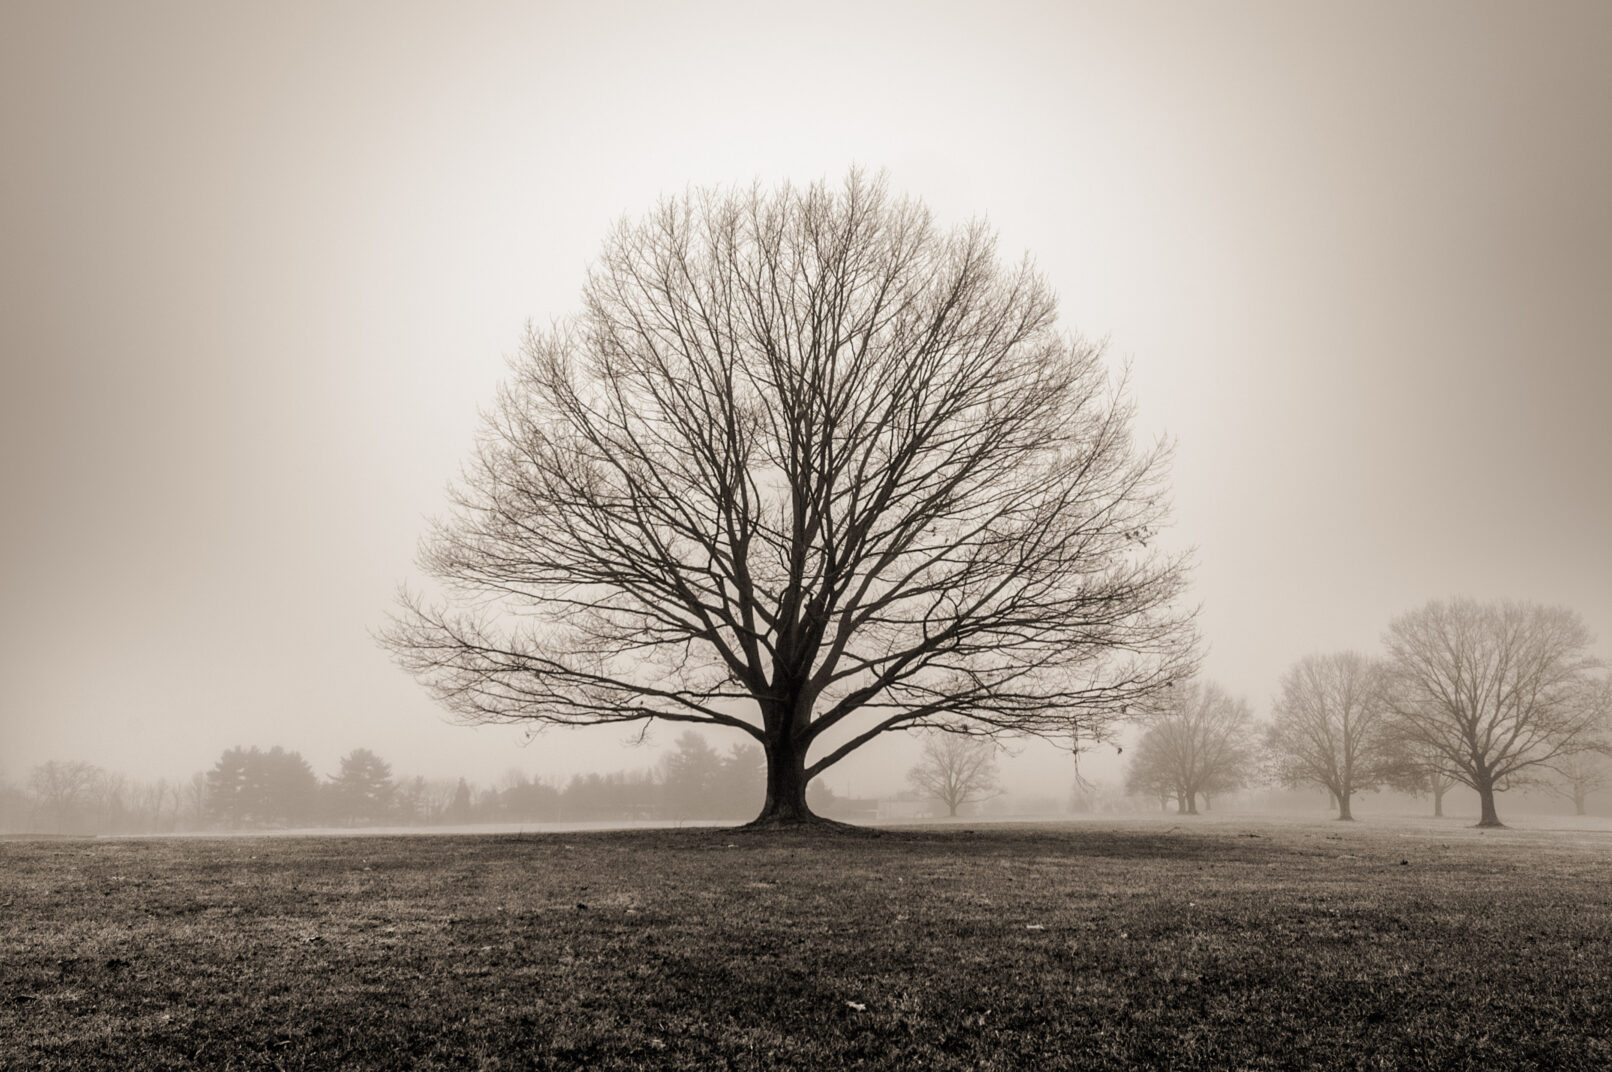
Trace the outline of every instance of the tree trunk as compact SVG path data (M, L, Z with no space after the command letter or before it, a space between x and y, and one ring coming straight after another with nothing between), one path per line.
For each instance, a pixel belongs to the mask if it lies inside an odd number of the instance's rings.
M1338 813L1337 820L1342 821L1353 821L1351 806L1351 793L1343 793L1334 793L1334 798L1338 806Z
M778 742L767 745L766 797L760 814L748 825L754 827L793 826L828 822L812 812L807 804L806 795L808 780L805 774L805 753L788 742Z
M1197 815L1198 811L1196 803L1196 792L1190 791L1186 795L1186 814L1193 815Z
M1446 790L1446 788L1440 784L1435 783L1432 790L1433 794L1434 810L1433 817L1438 818L1444 818L1443 807L1443 801Z
M1583 791L1581 787L1576 784L1573 788L1573 800L1576 816L1584 816L1587 814L1586 809L1586 803L1587 793Z
M1492 827L1503 827L1503 823L1499 820L1495 806L1493 785L1484 783L1476 787L1480 797L1481 815L1477 826L1481 828Z

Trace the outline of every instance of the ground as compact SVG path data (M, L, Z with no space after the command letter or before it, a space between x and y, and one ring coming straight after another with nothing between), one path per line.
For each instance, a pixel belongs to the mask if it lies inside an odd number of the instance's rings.
M1612 1059L1612 831L1476 830L1452 823L1271 823L1225 818L1026 826L944 826L855 835L691 830L533 835L0 842L0 1067L31 1068L876 1068L930 1069L1185 1068L1608 1069Z

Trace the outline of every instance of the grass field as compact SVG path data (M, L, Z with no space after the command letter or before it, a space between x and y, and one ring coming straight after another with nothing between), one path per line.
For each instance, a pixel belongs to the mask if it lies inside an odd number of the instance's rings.
M69 1068L1167 1068L1612 1069L1612 833L1478 832L1457 824L1283 824L1216 821L923 828L852 836L750 834L713 830L514 836L193 839L0 842L0 1068Z

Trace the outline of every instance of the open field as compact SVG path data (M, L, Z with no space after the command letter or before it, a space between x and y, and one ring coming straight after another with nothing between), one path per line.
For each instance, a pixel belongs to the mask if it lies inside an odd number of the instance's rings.
M1603 1069L1612 1067L1612 834L1602 829L1477 832L1459 823L1269 823L1224 819L929 828L851 836L761 835L709 829L507 836L198 839L0 842L0 1068L106 1067L307 1068L1340 1068Z

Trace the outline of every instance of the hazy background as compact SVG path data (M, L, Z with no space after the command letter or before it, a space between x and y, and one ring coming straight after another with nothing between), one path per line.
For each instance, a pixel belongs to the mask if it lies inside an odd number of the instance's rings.
M988 215L1009 258L1029 250L1061 297L1063 322L1132 361L1141 433L1176 437L1174 546L1195 546L1208 674L1265 711L1285 666L1313 650L1374 649L1390 617L1437 596L1521 597L1576 607L1612 650L1612 62L1612 6L1604 3L758 4L8 3L0 15L0 775L16 779L47 758L81 758L140 777L189 775L232 745L286 745L329 774L344 751L366 745L403 773L491 780L513 765L546 776L649 765L676 729L629 749L627 729L545 734L523 748L519 729L453 727L372 641L463 458L525 323L567 315L609 224L693 183L837 179L852 162L879 169L950 223ZM836 793L897 789L910 749L895 742L868 748L829 774ZM1067 791L1069 757L1036 748L1002 766L1015 787Z

